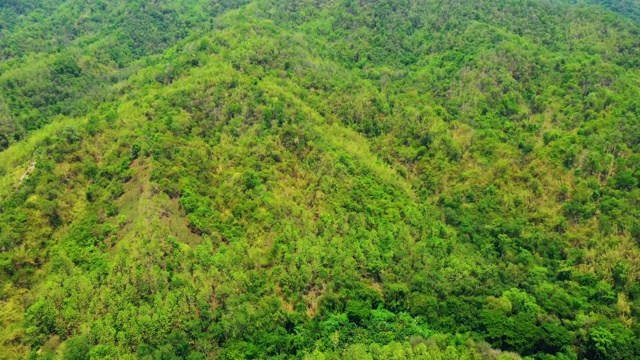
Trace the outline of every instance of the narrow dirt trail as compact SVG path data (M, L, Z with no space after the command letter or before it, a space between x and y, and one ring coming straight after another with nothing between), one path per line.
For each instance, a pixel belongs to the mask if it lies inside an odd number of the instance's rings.
M36 166L36 162L31 162L25 173L19 178L18 182L15 187L16 190L18 190L23 181L28 178L29 175L34 171Z

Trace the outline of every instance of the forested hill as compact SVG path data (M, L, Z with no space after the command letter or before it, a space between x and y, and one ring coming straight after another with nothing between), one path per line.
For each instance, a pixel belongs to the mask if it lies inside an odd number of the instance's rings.
M0 5L0 150L23 137L29 132L43 126L59 115L70 116L85 116L88 109L94 108L112 93L110 89L115 84L124 80L139 68L144 66L144 62L136 62L148 56L161 53L187 36L211 30L217 15L246 4L248 0L207 1L203 0L166 0L154 1L138 0L116 1L52 0L9 0Z
M640 359L640 24L600 6L532 0L256 1L28 1L0 2L0 359L522 359Z
M637 22L640 22L640 1L636 0L587 0L586 3L592 4L599 5L610 10L615 12L625 17L627 17ZM577 2L574 0L568 0L574 3Z

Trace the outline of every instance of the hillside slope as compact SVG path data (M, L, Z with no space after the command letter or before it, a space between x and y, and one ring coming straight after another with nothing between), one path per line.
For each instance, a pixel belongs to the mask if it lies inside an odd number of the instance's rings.
M616 1L608 0L589 0L585 3L591 4L598 5L617 13L634 21L639 22L640 20L640 2L637 0L614 0ZM576 3L576 1L571 0L570 3Z
M180 1L176 0L144 1L135 0L117 1L44 0L40 1L13 0L0 4L0 151L29 133L53 121L57 115L81 117L111 94L110 90L113 85L127 78L145 63L138 62L147 56L160 53L186 37L211 30L217 15L246 4L248 0L205 1L201 0Z
M537 1L260 1L210 20L211 27L167 41L131 57L126 76L105 80L105 88L87 104L52 87L51 93L83 110L76 112L53 111L27 131L15 101L46 93L19 82L5 95L4 116L15 128L0 155L0 358L193 358L346 358L487 359L528 357L536 359L628 359L640 356L640 248L640 27L627 20L586 7ZM3 63L0 79L12 79L22 61L55 71L58 61L70 82L62 87L83 96L92 77L122 70L90 70L91 43L70 39L85 60L64 67L65 55L25 55L34 45L24 46L22 55ZM12 34L35 31L32 25L15 22L5 30ZM94 34L97 44L111 35L80 29L77 39ZM75 2L41 2L60 9ZM181 1L157 3L177 9ZM27 104L19 109L48 109ZM121 29L115 19L104 24Z

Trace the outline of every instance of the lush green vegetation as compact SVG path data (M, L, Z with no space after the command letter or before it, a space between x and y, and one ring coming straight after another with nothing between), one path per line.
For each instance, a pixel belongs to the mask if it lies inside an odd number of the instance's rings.
M10 359L232 359L253 358L356 359L631 359L640 357L640 25L601 7L531 0L467 1L228 1L15 1L0 6L0 212L0 357Z
M116 1L48 0L39 1L23 0L14 0L0 6L0 114L0 140L0 149L6 147L6 143L21 139L26 133L42 127L58 115L73 116L82 116L110 96L112 86L128 77L145 63L142 59L149 55L158 54L190 34L206 32L214 26L216 15L245 4L247 0L210 1L198 0L165 0L152 2L139 0Z
M588 0L585 2L592 4L597 4L626 17L627 17L637 22L640 21L640 2L637 0L619 0L615 1L609 0ZM575 0L571 0L569 1L575 3Z

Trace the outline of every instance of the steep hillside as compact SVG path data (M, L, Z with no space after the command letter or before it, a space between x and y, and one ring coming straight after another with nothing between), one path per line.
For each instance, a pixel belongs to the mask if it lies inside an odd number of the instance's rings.
M608 0L589 0L585 3L599 5L605 8L615 12L634 21L639 22L640 20L640 2L637 0L614 0L616 1Z
M6 149L0 153L0 357L11 359L221 358L478 359L632 359L640 356L640 26L597 7L536 1L259 1L228 11L243 4L161 1L135 13L135 1L93 3L57 1L2 5L0 15L8 17L0 43L17 43L12 51L2 46L0 120ZM154 9L174 19L162 30L136 43L143 20L166 22ZM90 20L68 31L65 17ZM83 17L85 6L112 17ZM112 51L122 51L117 59L100 57ZM73 50L55 51L59 43Z
M198 0L180 1L176 0L144 1L134 0L118 1L45 0L41 1L13 0L0 4L0 151L29 133L49 123L59 115L78 117L84 115L111 94L110 87L127 78L139 68L145 66L141 59L149 55L161 53L185 37L210 30L215 22L215 16L247 3L247 0L210 1Z

